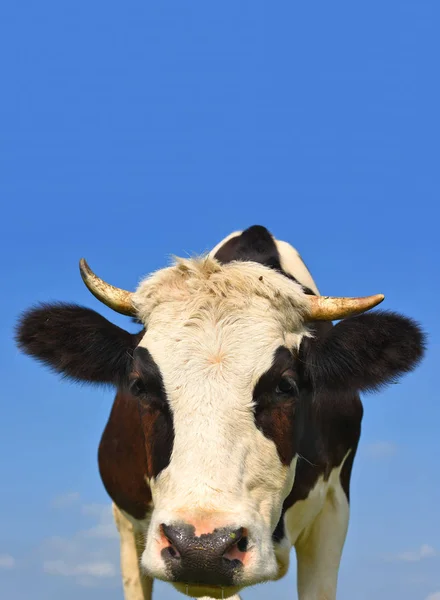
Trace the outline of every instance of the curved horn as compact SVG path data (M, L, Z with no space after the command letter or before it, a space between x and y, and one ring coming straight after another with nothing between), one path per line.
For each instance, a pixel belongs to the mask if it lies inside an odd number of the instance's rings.
M132 302L132 293L122 289L117 288L101 279L92 271L84 258L82 258L79 264L81 276L86 286L93 295L101 302L118 313L130 316L135 316L136 312Z
M336 320L357 315L362 313L376 306L384 300L384 294L377 294L371 296L354 298L346 297L309 296L311 308L306 318L309 321L325 321Z

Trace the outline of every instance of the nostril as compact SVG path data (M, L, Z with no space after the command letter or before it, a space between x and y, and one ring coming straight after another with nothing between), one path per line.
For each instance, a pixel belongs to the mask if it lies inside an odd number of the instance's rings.
M223 558L233 562L242 563L246 552L248 547L248 542L247 529L242 528L234 533L234 537L232 542L223 554Z
M164 551L172 558L176 559L182 557L177 547L176 541L172 537L170 528L162 524L160 527L160 532L164 543L169 545L164 547Z
M243 536L237 543L237 547L240 552L246 552L248 547L248 538L247 536Z
M176 559L180 558L180 553L171 545L166 548L165 549L165 550L171 558Z

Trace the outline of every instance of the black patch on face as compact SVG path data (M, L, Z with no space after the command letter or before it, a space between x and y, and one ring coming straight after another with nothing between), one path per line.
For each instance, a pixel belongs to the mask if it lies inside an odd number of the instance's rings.
M142 430L144 434L148 477L157 477L160 472L169 465L174 441L173 417L168 403L161 373L158 366L147 349L138 347L134 352L133 370L129 378L129 385L131 392L138 401Z
M128 387L131 393L140 399L144 402L148 399L152 403L162 406L166 401L166 395L162 375L158 366L147 349L143 347L137 347L133 353L132 369L128 379Z
M74 304L57 303L53 304L42 304L25 312L19 321L16 331L16 341L19 348L25 353L35 358L56 372L71 380L98 384L112 384L117 386L125 384L131 366L132 354L144 333L132 334L115 325L94 311Z
M162 531L169 541L170 545L161 551L169 576L173 581L195 585L231 586L237 584L243 569L243 565L239 559L229 560L223 556L240 538L240 530L233 531L229 528L219 528L208 534L203 534L197 537L193 526L186 524L173 524L172 526L162 525Z
M293 356L285 347L279 347L275 353L272 365L268 371L261 376L255 387L253 394L255 422L264 435L275 443L281 462L285 465L289 465L295 456L301 424L297 414L299 406L299 387L300 383L296 366Z
M224 264L234 261L252 261L264 265L277 271L294 281L299 283L293 275L286 272L281 268L280 256L275 242L269 231L263 226L256 225L247 229L240 234L227 241L216 253L214 257L221 263ZM302 286L306 294L314 295L314 292L305 286Z

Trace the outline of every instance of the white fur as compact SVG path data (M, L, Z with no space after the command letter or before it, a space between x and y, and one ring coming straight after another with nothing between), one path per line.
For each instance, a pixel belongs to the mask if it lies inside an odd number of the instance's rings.
M135 303L148 329L139 346L147 348L160 368L173 417L175 437L170 465L150 484L155 508L142 562L149 575L165 578L165 566L158 550L160 544L159 525L171 523L178 518L191 523L205 512L213 530L217 526L246 527L249 532L251 561L246 566L246 584L277 577L278 570L270 536L280 517L282 501L293 484L295 461L288 467L281 465L274 442L267 438L255 427L252 394L256 381L271 367L276 349L287 340L296 347L307 332L301 318L307 309L307 300L300 286L266 267L252 263L222 265L210 258L177 261L176 265L156 273L141 284L135 296Z
M282 322L282 326L288 331L303 333L302 321L309 309L308 301L301 286L268 267L252 262L233 262L223 265L210 256L190 259L176 258L174 265L160 270L147 277L138 287L132 298L139 316L146 326L151 327L152 317L164 321L164 312L172 305L181 322L195 317L217 319L224 317L233 318L244 311L255 317L259 315L262 304L259 300L266 300L265 309L271 309L275 317Z
M326 483L320 479L307 500L295 504L285 515L288 537L274 552L271 535L280 517L283 502L293 485L297 457L288 467L281 464L274 444L255 427L252 402L252 391L260 376L271 367L275 350L280 346L298 347L304 335L309 335L303 319L308 309L307 299L300 286L267 267L249 262L220 264L212 258L220 246L240 232L236 232L218 244L207 257L195 259L177 259L174 265L156 272L141 283L134 297L138 312L147 329L140 345L148 349L160 369L173 416L175 436L170 464L150 483L154 507L151 520L137 523L135 529L147 534L147 542L141 558L142 567L149 576L166 579L164 564L160 554L159 525L177 520L197 523L204 520L213 528L224 525L249 528L250 560L245 569L245 585L283 576L287 570L291 544L295 544L298 556L300 600L333 600L338 567L348 520L348 506L339 481L339 468ZM318 289L296 250L284 242L276 241L283 268L316 293ZM126 600L139 600L130 596L126 593Z

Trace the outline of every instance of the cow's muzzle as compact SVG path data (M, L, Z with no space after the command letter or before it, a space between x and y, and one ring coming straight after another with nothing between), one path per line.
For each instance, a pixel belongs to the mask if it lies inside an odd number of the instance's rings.
M187 585L232 586L238 582L246 558L248 541L246 528L232 528L224 527L216 529L210 533L196 535L194 526L183 523L169 525L161 524L161 533L164 543L161 553L171 580Z

